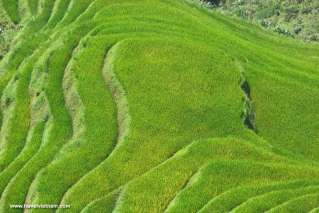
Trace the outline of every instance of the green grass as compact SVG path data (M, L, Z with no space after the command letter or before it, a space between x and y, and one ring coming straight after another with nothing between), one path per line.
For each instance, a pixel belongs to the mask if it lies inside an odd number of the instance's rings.
M103 160L114 148L117 142L116 117L115 108L112 97L105 84L101 71L104 64L104 58L108 48L108 43L102 48L96 44L101 44L100 40L94 41L85 41L77 48L84 49L74 56L76 58L70 67L69 72L79 99L79 106L75 109L79 112L73 112L73 117L74 135L72 139L61 151L54 162L40 173L34 182L35 184L34 188L35 194L31 194L38 203L57 203L61 200L57 199L62 197L66 188L70 187L74 183ZM69 97L68 105L70 109L76 100L71 100L75 97ZM46 193L52 185L58 185L50 194ZM70 89L69 85L65 85L65 90ZM57 178L50 178L55 175ZM94 158L90 157L94 154ZM56 176L57 172L60 175ZM95 119L99 117L98 121ZM94 94L100 94L99 96Z
M184 0L141 0L135 1L125 0L65 1L44 0L40 1L28 1L32 18L23 18L23 28L15 35L11 48L0 63L0 83L2 119L0 137L0 212L22 212L22 209L11 209L9 204L67 204L72 206L68 209L57 209L56 212L225 212L257 212L269 210L291 212L298 207L300 211L311 210L317 208L319 147L318 82L318 44L309 44L281 37L271 32L263 31L256 26L226 17ZM244 123L247 110L254 114L251 118L256 125L256 131L249 130ZM241 87L244 75L249 88ZM55 210L42 209L43 213ZM31 213L39 209L29 209Z
M299 197L303 195L318 191L318 187L319 186L315 185L313 186L303 187L295 189L282 190L274 191L258 196L252 198L248 200L244 203L234 209L233 212L263 212L268 210L272 208L272 206L279 205L295 197Z
M115 191L106 196L92 202L84 208L81 212L87 213L104 212L112 212L116 204L117 199L119 195L119 191Z
M42 135L42 133L44 129L44 123L42 122L37 124L36 125L36 126L30 130L29 137L24 148L19 155L13 162L9 164L7 168L2 171L0 176L1 182L0 188L2 192L7 184L8 184L10 180L23 166L27 161L31 159L34 154L35 154L41 143Z
M295 181L288 181L278 182L265 184L257 186L251 186L235 187L220 194L214 197L208 202L203 206L199 212L210 212L212 209L221 212L228 212L234 210L242 204L244 205L249 199L258 196L268 193L275 192L282 190L290 189L292 190L297 188L306 187L314 185L318 183L317 181L301 180Z
M7 167L10 162L16 157L23 147L26 139L29 127L30 118L29 111L28 107L30 103L28 92L28 87L32 70L31 58L30 63L26 62L19 73L12 80L8 85L10 90L14 86L14 94L6 95L6 90L4 91L3 104L8 109L4 111L4 117L3 122L4 128L1 129L2 133L0 143L1 148L0 157L1 164L0 165L0 171ZM10 84L14 84L13 86Z
M3 7L6 11L11 20L14 24L18 24L20 22L21 18L19 12L19 1L17 0L2 0L2 2L1 2Z
M248 185L257 186L268 184L273 182L288 181L296 179L306 179L315 180L314 176L316 176L317 171L314 170L312 174L308 173L310 170L306 168L307 174L302 166L294 167L296 166L289 166L285 164L271 164L253 163L245 161L224 161L220 162L214 162L204 169L196 180L177 197L173 206L169 210L169 212L192 212L200 210L201 208L205 206L204 212L213 212L221 210L210 205L206 206L204 205L222 192L231 188Z
M32 15L36 15L38 11L39 4L39 0L28 0L28 2L29 8L32 14Z
M146 208L153 212L163 212L166 206L174 205L176 199L173 199L178 191L182 191L194 181L195 181L203 168L211 161L225 158L229 160L236 159L254 159L259 155L260 159L269 160L267 159L277 158L263 150L256 150L254 147L246 146L245 141L230 138L226 140L218 139L206 141L198 141L193 143L184 149L178 152L171 158L138 179L131 182L124 188L118 203L116 210L120 212L128 209L135 211ZM238 147L233 149L227 145L232 142L236 142ZM238 152L237 150L245 150L247 155L242 155L242 152ZM229 156L224 155L224 150L228 150ZM171 172L173 168L176 172ZM139 193L142 188L143 192Z
M318 206L318 201L319 197L318 193L310 193L308 194L303 196L297 197L299 198L292 199L280 205L269 210L268 212L290 212L294 211L299 212L306 212L310 211Z

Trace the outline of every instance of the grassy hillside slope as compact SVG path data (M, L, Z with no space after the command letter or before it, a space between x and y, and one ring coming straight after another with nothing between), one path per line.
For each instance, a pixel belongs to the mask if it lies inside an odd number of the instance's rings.
M67 205L67 209L62 208L40 209L44 212L227 212L231 211L248 212L272 211L293 212L298 207L298 212L317 211L319 187L319 116L318 112L319 72L319 45L302 43L280 37L251 25L213 13L184 0L47 0L13 1L1 0L13 22L25 21L24 26L13 40L13 46L0 63L1 120L0 141L0 212L24 212L19 204L44 204ZM39 208L29 208L25 212L38 212ZM260 202L265 198L270 203Z

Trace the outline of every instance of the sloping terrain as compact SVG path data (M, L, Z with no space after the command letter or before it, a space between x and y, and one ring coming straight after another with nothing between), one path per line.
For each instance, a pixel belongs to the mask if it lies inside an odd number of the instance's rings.
M219 11L228 15L234 15L259 25L267 29L270 29L283 35L300 39L307 41L319 41L319 1L315 0L258 0L254 1L250 0L201 0L202 3L208 7L215 8Z
M0 6L0 62L4 56L9 50L10 46L10 42L13 37L20 27L19 25L16 25L11 21L3 7Z
M24 22L24 26L14 39L13 45L0 64L1 118L0 143L0 212L136 212L299 212L318 211L319 205L319 112L319 45L303 43L283 38L250 25L205 10L184 0L19 0L2 0L2 5L14 23ZM68 209L60 208L47 209L29 208L23 210L23 204L45 205L67 205Z

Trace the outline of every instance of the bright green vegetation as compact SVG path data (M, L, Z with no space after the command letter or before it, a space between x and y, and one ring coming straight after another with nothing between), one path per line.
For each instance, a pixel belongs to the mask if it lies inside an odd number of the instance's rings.
M67 209L42 209L43 212L262 212L305 212L319 209L319 131L319 98L319 46L281 37L246 23L226 17L200 7L185 0L80 0L60 1L49 0L33 1L11 1L20 6L18 10L13 10L14 5L2 0L3 5L13 22L21 23L17 17L23 17L23 27L13 38L12 46L0 63L1 120L0 145L0 212L23 212L23 210L10 208L11 204L66 204L72 206ZM38 212L37 208L27 212Z

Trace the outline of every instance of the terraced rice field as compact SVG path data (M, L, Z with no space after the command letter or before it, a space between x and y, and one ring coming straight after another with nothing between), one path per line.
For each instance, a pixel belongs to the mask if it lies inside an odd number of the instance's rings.
M1 119L0 144L0 212L130 212L319 212L319 49L319 44L301 42L276 35L249 24L213 13L185 0L2 0L2 6L14 23L20 23L24 26L14 39L10 52L0 62ZM62 208L20 208L22 204L44 205L67 205Z

